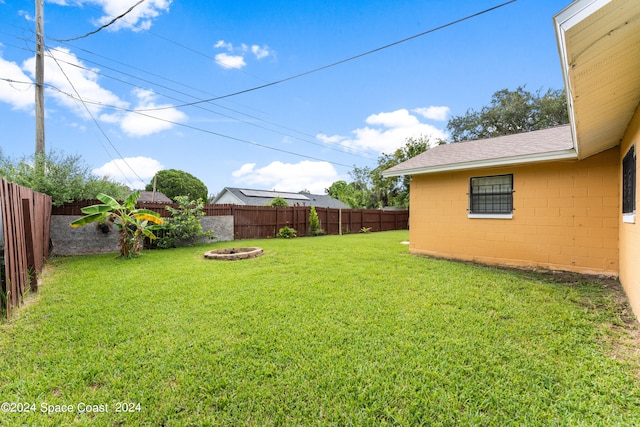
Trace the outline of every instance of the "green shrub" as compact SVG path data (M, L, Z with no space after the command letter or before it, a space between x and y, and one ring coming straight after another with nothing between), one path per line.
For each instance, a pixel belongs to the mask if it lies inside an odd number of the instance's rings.
M297 237L297 231L294 229L287 226L285 226L279 230L278 237L283 238L293 238Z
M276 197L269 202L269 206L284 207L289 206L287 202L284 198L280 197Z
M309 223L310 225L310 235L315 236L321 235L325 233L324 232L320 227L320 221L316 210L314 206L311 206L310 211Z
M175 199L178 205L177 209L170 206L165 207L173 216L165 221L164 235L159 238L156 245L160 248L168 248L175 247L181 244L191 245L195 244L196 240L201 237L213 238L213 231L204 232L199 219L204 216L203 210L204 206L201 199L195 200L189 200L189 196L176 196Z

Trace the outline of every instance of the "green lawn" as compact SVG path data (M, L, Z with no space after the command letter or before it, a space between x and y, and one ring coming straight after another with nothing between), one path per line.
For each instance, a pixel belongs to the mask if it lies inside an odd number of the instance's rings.
M36 409L28 413L0 412L0 425L169 425L365 425L592 426L640 425L640 365L631 335L638 331L628 320L610 284L595 281L559 282L537 275L412 256L401 242L408 239L407 231L350 235L234 242L241 246L258 245L266 251L261 258L231 262L204 260L203 251L232 243L159 251L145 251L142 257L124 262L111 255L51 259L41 291L11 322L0 325L0 396L10 409ZM87 405L103 405L93 408L109 412L81 413Z

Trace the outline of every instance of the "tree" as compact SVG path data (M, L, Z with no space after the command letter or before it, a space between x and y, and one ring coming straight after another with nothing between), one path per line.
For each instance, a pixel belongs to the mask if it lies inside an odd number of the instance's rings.
M186 196L191 200L196 200L200 199L204 201L208 201L208 190L204 183L192 175L184 171L172 169L157 172L156 177L156 190L163 193L169 198L175 201L177 196ZM152 191L154 187L153 178L150 183L145 188L146 191Z
M270 201L268 205L274 207L284 207L289 206L289 205L285 199L281 197L275 197Z
M315 236L316 236L323 233L320 227L320 220L316 210L315 206L311 206L310 209L309 223L310 231L310 235Z
M462 116L455 116L450 119L447 125L451 141L456 142L466 140L489 138L499 136L541 129L568 123L568 112L566 98L564 90L548 90L543 94L539 91L532 93L528 92L522 85L514 91L503 89L493 93L490 104L477 111L470 109Z
M350 208L359 209L371 207L371 190L366 183L359 181L359 177L355 181L348 183L346 181L342 180L334 182L325 192L333 198L337 199L348 205ZM359 172L348 172L352 177L361 173L364 169L368 175L369 171L369 168L358 168L354 166L354 170Z
M48 154L38 154L24 158L18 162L14 162L0 154L0 175L8 180L42 193L50 195L54 206L59 206L67 202L89 199L94 199L98 193L113 194L115 198L122 200L129 193L129 189L124 185L112 181L105 177L100 178L94 175L78 155L66 155L60 151L51 150ZM35 164L44 165L44 171L39 173L36 169Z
M366 209L390 206L408 207L410 177L396 177L386 178L382 176L382 172L387 169L420 154L428 149L430 144L429 137L421 136L416 138L410 137L405 140L405 145L390 154L383 153L378 159L376 168L372 169L368 167L354 167L349 174L353 180L350 184L343 180L334 182L326 191L330 196L338 199L347 204L352 208L362 208Z
M94 222L114 224L119 230L118 242L120 249L120 258L130 258L138 255L142 248L142 242L144 235L154 241L155 237L153 230L159 229L163 222L158 213L145 209L136 209L136 204L140 196L140 191L133 191L121 204L112 197L101 193L96 196L104 204L98 204L82 208L82 212L86 215L69 224L74 228L80 227Z
M387 154L383 153L378 159L378 166L371 171L371 179L374 193L376 196L378 207L393 206L408 208L409 204L409 194L410 176L398 177L384 177L382 174L383 171L427 151L430 145L429 137L421 136L417 138L410 137L405 140L405 145L397 149L391 154Z

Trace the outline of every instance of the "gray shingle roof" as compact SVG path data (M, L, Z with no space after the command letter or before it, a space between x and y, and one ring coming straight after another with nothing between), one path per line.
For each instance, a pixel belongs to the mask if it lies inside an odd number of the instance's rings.
M349 206L338 200L333 198L328 195L323 195L304 193L297 193L276 191L248 189L241 188L225 187L221 193L214 200L215 205L225 192L229 192L246 205L253 206L261 206L268 205L274 198L279 197L283 198L291 206L299 205L300 206L310 206L334 208L340 208L347 209Z
M383 172L385 176L409 175L442 171L447 170L456 170L471 169L480 167L495 166L561 159L576 158L570 125L562 125L541 130L491 138L436 146L417 156L395 166Z
M162 193L158 191L155 192L155 198L152 191L140 191L140 197L138 201L143 202L150 202L153 200L159 203L172 203L172 200Z

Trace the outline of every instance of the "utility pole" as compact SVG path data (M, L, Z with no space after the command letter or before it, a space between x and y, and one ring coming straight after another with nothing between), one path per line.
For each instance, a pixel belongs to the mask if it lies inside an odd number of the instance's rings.
M36 169L38 174L44 173L45 136L44 121L44 50L43 15L43 6L44 0L35 0L36 6L36 68L35 72L36 76L35 97L36 133L36 145L35 149L36 159Z

